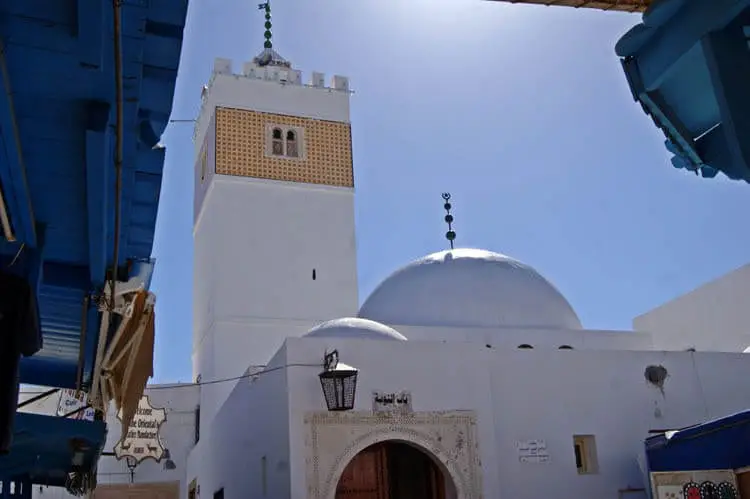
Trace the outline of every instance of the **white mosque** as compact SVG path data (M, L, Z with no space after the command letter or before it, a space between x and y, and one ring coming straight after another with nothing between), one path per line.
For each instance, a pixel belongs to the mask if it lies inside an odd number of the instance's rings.
M750 294L750 265L634 320L635 331L586 330L566 298L530 265L492 251L460 248L433 253L395 270L359 307L354 217L355 178L352 160L348 78L334 75L329 85L318 72L305 84L300 73L270 48L237 71L228 60L218 59L202 97L202 108L195 129L193 384L150 386L150 403L168 411L160 436L169 453L167 462L143 461L130 474L124 462L103 456L95 497L330 499L441 499L642 498L650 495L642 459L644 439L651 433L680 428L750 408L750 362L742 352L750 343L750 311L734 298ZM118 426L112 417L108 447L121 440ZM57 492L45 489L34 493L48 498ZM327 384L336 378L340 391Z

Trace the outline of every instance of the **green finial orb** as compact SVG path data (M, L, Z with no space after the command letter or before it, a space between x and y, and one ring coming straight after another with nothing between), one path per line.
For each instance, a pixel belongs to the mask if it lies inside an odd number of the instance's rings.
M265 21L264 25L265 29L264 36L265 40L264 44L264 48L268 49L272 49L272 34L271 30L272 26L271 19L271 10L270 1L267 0L266 2L258 5L259 9L265 11Z

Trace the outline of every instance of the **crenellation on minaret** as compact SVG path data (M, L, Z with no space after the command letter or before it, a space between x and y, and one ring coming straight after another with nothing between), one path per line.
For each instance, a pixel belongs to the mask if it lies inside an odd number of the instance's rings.
M289 66L269 64L260 65L257 58L243 63L241 72L235 72L232 60L216 57L209 82L201 89L201 108L195 124L193 136L197 154L206 131L207 125L218 107L233 107L239 109L257 110L281 114L321 119L329 121L348 121L349 97L352 92L349 77L334 74L327 85L325 72L312 71L307 82L302 71Z

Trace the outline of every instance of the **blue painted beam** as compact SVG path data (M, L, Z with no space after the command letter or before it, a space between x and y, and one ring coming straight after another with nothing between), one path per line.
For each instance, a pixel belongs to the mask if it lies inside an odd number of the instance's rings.
M77 0L77 39L78 45L77 49L82 67L95 70L101 70L103 65L104 41L104 3L100 0Z
M702 43L713 84L721 115L722 130L725 141L724 147L728 149L730 161L722 169L730 178L750 180L750 93L750 54L743 28L746 24L750 26L750 8L746 14L722 30L710 33L703 38Z
M109 213L111 206L110 198L112 194L110 187L112 175L111 153L112 149L110 127L112 109L108 102L89 102L87 108L88 120L85 134L86 154L86 194L88 218L89 263L91 284L92 289L99 289L104 283L106 271L108 263Z
M642 41L636 46L641 76L646 90L653 90L659 87L665 78L669 78L671 67L705 35L714 30L721 29L741 12L750 5L750 0L693 0L666 19L659 18L657 22L649 23L648 12L644 17L643 27L633 29L618 42L618 47L627 45L622 42L637 32ZM670 3L677 4L674 0L656 3L651 11L666 10L670 9ZM617 55L624 57L636 54L623 52L620 48Z
M746 91L750 86L750 56L745 29L750 25L750 0L662 0L646 12L643 23L633 28L617 42L616 52L623 57L623 67L634 97L667 137L666 147L673 154L672 163L676 168L685 168L710 179L722 170L729 178L750 180L750 97Z
M4 161L0 163L0 176L4 197L9 205L11 220L17 240L33 248L37 246L35 220L26 178L26 170L21 147L21 139L18 131L12 91L10 84L10 76L7 69L4 43L0 40L0 133L2 140Z

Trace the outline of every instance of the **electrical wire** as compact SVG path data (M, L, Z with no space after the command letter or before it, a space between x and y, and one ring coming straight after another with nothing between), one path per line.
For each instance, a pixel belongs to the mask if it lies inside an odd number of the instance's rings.
M317 367L322 368L323 364L314 364L292 363L261 370L251 373L247 373L240 376L216 379L212 380L189 383L170 385L159 385L151 387L146 386L146 391L153 390L157 390L177 388L184 388L198 386L204 386L236 381L248 378L259 376L291 367ZM253 367L262 367L260 366L250 366Z
M213 379L214 380L201 381L190 383L179 383L150 386L146 386L146 391L182 388L189 388L197 386L207 386L224 383L238 381L243 379L252 378L291 367L314 367L323 368L323 364L318 363L314 364L310 363L293 363L267 368L264 366L250 366L249 369L258 368L259 370L251 373L247 373L239 376ZM20 395L38 395L45 394L45 391L21 391Z

